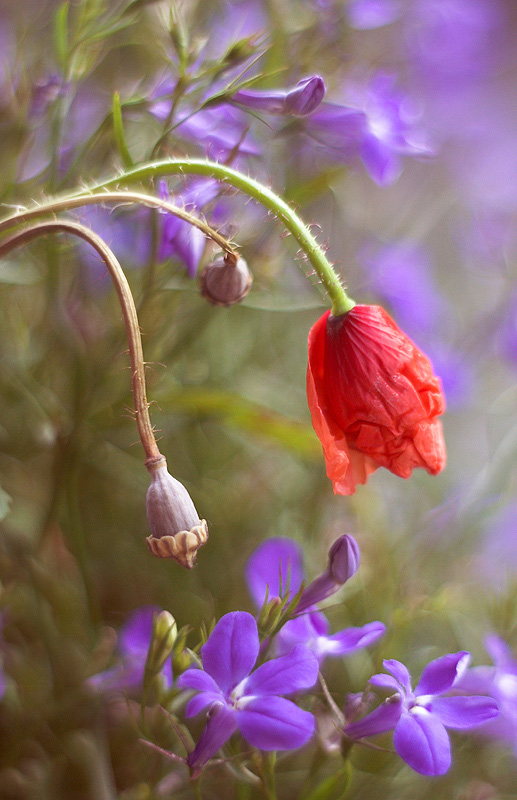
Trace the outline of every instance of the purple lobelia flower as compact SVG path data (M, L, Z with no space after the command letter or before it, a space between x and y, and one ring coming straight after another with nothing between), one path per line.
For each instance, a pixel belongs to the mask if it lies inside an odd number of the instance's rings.
M283 115L306 116L314 112L323 99L326 89L323 79L318 75L300 80L296 86L287 90L261 90L241 89L232 96L232 100L240 105L254 110L276 115Z
M106 693L131 691L141 686L143 679L146 661L153 630L153 618L160 609L153 606L144 606L135 610L121 629L119 635L119 649L123 659L119 665L92 676L87 681L87 685L96 690ZM168 689L172 686L172 669L170 659L161 671Z
M408 670L401 662L392 659L383 661L384 666L392 675L376 674L370 679L370 683L381 688L396 690L381 705L364 718L345 727L344 732L348 737L357 740L394 729L393 743L397 754L414 770L425 775L442 775L449 769L451 762L450 743L446 728L462 730L482 724L498 715L498 706L492 698L478 696L443 696L446 692L453 690L468 664L471 655L464 650L435 659L424 668L419 683L413 691Z
M308 133L327 148L327 152L346 162L359 155L371 178L380 186L388 185L396 181L401 172L401 155L428 156L433 152L418 129L420 111L395 85L395 76L378 72L367 87L356 87L349 90L349 103L345 105L323 103L318 110L311 115L306 125Z
M169 213L164 213L158 257L161 261L170 258L177 258L185 264L188 274L192 278L196 277L201 259L206 245L206 236L200 229ZM185 190L170 200L191 213L195 213L210 203L217 197L219 190L218 182L212 180L197 180L191 182ZM165 181L159 181L159 194L162 200L169 200L169 191Z
M327 569L311 583L303 593L295 611L298 616L284 624L275 638L276 653L288 653L297 645L303 644L312 651L320 662L327 656L343 656L374 643L385 633L385 626L380 622L373 622L361 627L351 627L334 634L329 634L329 625L325 616L315 608L316 604L337 591L355 572L359 564L359 549L354 537L345 534L335 542L330 551ZM294 595L299 589L303 580L303 563L301 550L295 542L282 538L273 538L260 545L249 558L246 567L246 579L250 593L257 606L262 606L267 593L269 599L276 596Z
M231 612L221 618L201 651L203 669L188 669L178 680L178 687L194 689L197 693L187 704L186 715L190 717L208 708L207 724L195 748L188 757L188 764L194 776L238 728L250 745L263 750L289 750L303 746L313 734L315 722L312 714L301 709L283 696L312 687L317 679L318 663L313 654L303 646L293 649L288 655L265 662L252 672L259 654L259 638L255 619L247 612Z
M499 714L496 718L485 723L477 730L480 734L508 742L512 745L514 753L517 757L517 659L508 644L497 635L493 634L486 637L485 646L493 661L495 666L479 666L468 669L459 680L456 688L462 692L488 695L496 701L499 708Z

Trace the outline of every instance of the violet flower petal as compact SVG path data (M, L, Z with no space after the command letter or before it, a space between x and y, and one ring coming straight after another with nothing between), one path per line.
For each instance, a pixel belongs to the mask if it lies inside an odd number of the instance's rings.
M395 728L393 741L396 752L408 765L421 774L429 776L443 774L449 769L451 762L450 742L445 728L440 721L424 709L418 709L418 713L406 713L402 715Z
M378 640L386 632L385 624L375 621L360 627L353 627L346 629L328 637L325 644L325 652L329 655L346 655L368 646Z
M419 682L415 690L415 695L436 695L441 694L449 690L465 670L470 659L470 654L464 650L460 652L444 656L432 661L424 668Z
M297 645L303 644L314 652L314 648L318 646L318 640L326 635L329 625L328 621L324 615L319 612L314 612L309 614L304 614L289 621L283 626L276 638L276 652L280 655L288 653Z
M382 141L374 135L365 134L360 146L359 151L361 159L370 177L380 186L385 186L390 185L396 181L402 172L401 167L400 160L392 147Z
M192 777L196 777L203 766L222 746L230 737L236 728L235 712L229 708L223 703L215 704L209 713L207 723L195 748L189 755L187 760L192 772Z
M245 572L248 589L256 605L260 607L264 601L267 587L269 591L269 598L279 596L281 588L284 593L288 586L291 594L296 593L300 587L304 577L303 566L303 555L300 546L292 540L278 537L267 540L256 548L247 561ZM281 574L282 588L278 581Z
M400 692L400 684L393 676L383 673L373 675L369 680L369 683L378 687L386 689L391 689L396 692Z
M517 662L512 650L506 642L496 634L489 634L485 639L485 647L490 656L497 667L511 672L515 672L517 667Z
M121 652L125 655L142 655L144 662L146 658L152 634L153 622L154 613L158 613L161 609L156 606L144 606L135 610L130 616L127 621L121 628L119 634L119 647Z
M310 738L314 732L315 722L313 715L301 709L292 702L284 698L267 696L254 698L247 702L244 708L235 712L239 729L249 743L262 750L286 750L293 749L303 746Z
M433 700L429 708L432 714L446 727L460 730L470 728L484 723L498 715L499 711L497 703L492 698L477 696L469 697L453 697L437 698Z
M208 640L201 650L203 665L204 670L212 677L223 692L228 693L244 678L249 674L257 659L259 651L259 640L256 621L252 615L246 612L232 612L223 616L216 625Z
M185 716L188 718L195 716L200 712L209 706L222 701L221 692L201 692L192 698L187 704L185 711Z
M347 6L347 13L350 26L359 30L370 30L387 25L395 21L400 14L401 10L401 6L399 0L352 0Z
M364 738L386 732L393 729L400 719L403 709L403 704L401 698L396 696L392 696L364 718L345 727L344 732L349 738L354 739Z
M287 654L264 663L247 678L243 683L242 695L281 695L288 694L312 687L316 682L318 674L318 662L312 652L303 645L298 645Z
M178 679L177 686L181 688L187 688L194 689L198 691L219 692L219 688L215 680L208 673L201 669L196 669L192 668L185 671Z
M411 679L407 668L400 662L394 659L388 659L383 661L383 665L396 679L400 685L407 693L411 693Z

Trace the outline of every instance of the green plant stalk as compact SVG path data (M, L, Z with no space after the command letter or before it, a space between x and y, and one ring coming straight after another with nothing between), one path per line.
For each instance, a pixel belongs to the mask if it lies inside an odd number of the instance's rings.
M137 181L141 181L165 175L178 174L193 174L211 177L231 185L257 200L282 221L301 247L325 288L331 301L333 314L337 316L345 313L353 308L355 303L346 293L338 277L327 258L323 249L318 243L307 226L290 206L270 189L259 182L226 165L199 159L175 159L153 162L123 172L117 176L90 187L92 192Z
M125 171L114 177L92 185L86 189L64 195L59 199L43 203L32 209L10 216L0 222L0 232L35 217L66 210L86 203L109 202L108 198L117 194L119 202L124 202L123 192L108 192L111 188L173 174L192 174L210 177L231 185L258 201L281 220L300 246L326 290L332 306L332 313L336 316L346 313L356 304L347 294L325 253L307 226L290 206L270 189L253 179L224 164L198 159L175 159L153 162ZM175 209L158 200L147 195L127 192L126 196L127 202L139 202L169 210L202 230L217 241L206 224L181 209ZM225 246L219 241L224 250L230 252L229 246Z
M0 234L25 222L31 221L39 217L55 214L88 205L116 203L120 205L125 204L138 204L162 210L172 214L198 228L216 243L227 253L236 257L236 253L226 238L221 235L200 218L168 202L148 194L127 191L97 192L98 193L76 194L39 204L32 208L18 212L0 221Z

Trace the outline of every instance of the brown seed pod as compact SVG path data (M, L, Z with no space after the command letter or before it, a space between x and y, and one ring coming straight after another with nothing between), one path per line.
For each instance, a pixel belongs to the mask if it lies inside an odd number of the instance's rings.
M253 280L246 261L227 252L224 257L220 257L206 266L200 276L200 284L201 292L212 304L225 306L229 306L242 300L249 291Z
M208 540L208 529L206 521L200 519L192 500L185 487L168 473L165 458L147 465L152 477L151 484L146 495L146 509L151 535L147 539L148 547L154 555L164 558L173 558L188 569L192 568L199 548Z

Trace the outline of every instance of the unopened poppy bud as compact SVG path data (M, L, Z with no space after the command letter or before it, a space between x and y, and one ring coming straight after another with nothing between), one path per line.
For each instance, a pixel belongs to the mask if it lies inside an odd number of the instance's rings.
M360 550L357 541L350 534L344 534L335 541L329 551L328 564L328 569L333 579L337 584L342 585L353 576L359 567L360 559Z
M172 615L167 611L162 611L154 617L152 636L147 661L147 669L154 674L158 674L164 666L166 660L172 653L178 633L176 621Z
M227 306L241 301L249 292L252 282L252 276L246 262L243 258L227 253L223 258L219 258L205 267L200 276L201 293L213 304Z
M189 569L193 567L197 551L208 539L208 530L206 521L200 519L192 500L185 487L168 473L165 458L146 465L151 475L151 484L147 492L146 503L147 514L151 535L147 540L148 546L154 555L165 558L172 557Z

